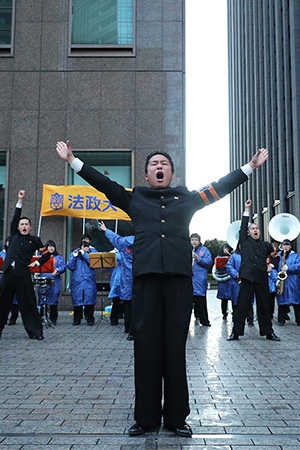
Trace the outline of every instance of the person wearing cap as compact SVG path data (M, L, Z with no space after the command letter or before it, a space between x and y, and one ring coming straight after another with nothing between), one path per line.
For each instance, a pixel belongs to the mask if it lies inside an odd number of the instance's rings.
M237 308L234 312L234 324L233 329L228 341L238 340L240 336L244 336L245 319L252 302L253 296L255 293L260 336L266 336L266 340L277 341L281 339L273 332L270 310L268 300L269 293L268 278L268 274L274 267L273 260L267 265L267 258L273 251L273 246L268 242L260 240L261 233L257 224L253 223L248 226L252 202L250 199L245 202L245 210L242 218L239 241L241 246L241 265L239 271L239 278L241 282L238 298L238 304Z
M292 305L295 313L295 321L298 326L300 326L300 281L299 277L300 271L300 256L292 250L292 244L289 239L285 239L282 243L282 249L280 253L280 261L278 267L278 272L282 271L286 272L287 277L284 281L283 293L281 295L277 294L276 297L278 305L278 323L281 327L285 325L286 317L289 310L289 305Z
M163 417L165 428L180 436L187 437L192 436L192 431L185 419L190 413L186 372L185 349L193 302L192 279L192 249L189 239L189 224L195 212L223 197L247 180L252 170L264 163L268 155L267 149L260 149L248 164L197 191L189 191L185 186L171 187L170 185L174 177L174 165L171 156L159 150L148 155L145 164L145 178L149 186L139 186L129 191L74 156L69 143L60 141L56 147L59 156L66 162L84 179L95 188L105 194L113 205L122 209L131 217L135 228L135 240L133 250L133 288L132 311L132 332L134 340L135 386L135 424L128 430L131 436L141 435L160 426Z

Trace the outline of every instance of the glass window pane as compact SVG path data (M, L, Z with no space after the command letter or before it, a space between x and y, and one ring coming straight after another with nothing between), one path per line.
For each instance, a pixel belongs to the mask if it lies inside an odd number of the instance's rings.
M121 45L119 44L129 45L133 45L133 0L72 0L72 44L103 45L112 44Z
M12 18L12 0L0 0L0 45L10 45L11 43Z

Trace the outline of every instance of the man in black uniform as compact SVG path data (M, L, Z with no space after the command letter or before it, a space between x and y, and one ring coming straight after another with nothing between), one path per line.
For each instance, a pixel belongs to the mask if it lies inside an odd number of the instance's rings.
M248 228L248 224L252 202L251 200L247 200L245 204L245 211L242 218L240 233L241 254L242 258L239 275L241 282L237 308L234 313L234 325L232 333L228 339L230 341L235 340L244 335L245 319L252 302L253 296L255 293L260 336L266 336L267 340L280 341L280 338L275 335L273 330L268 299L269 299L268 274L274 267L275 259L272 259L273 263L267 264L267 257L273 253L273 246L268 242L260 240L260 228L253 222Z
M43 331L40 316L38 313L35 294L31 278L30 267L43 264L50 259L50 255L47 251L39 260L32 263L30 261L35 251L43 248L43 245L39 237L30 235L31 223L27 217L21 217L22 205L25 194L25 191L21 190L18 195L18 201L11 224L11 229L10 244L8 248L6 257L2 268L3 274L0 287L1 291L0 298L0 338L7 319L8 313L11 308L15 294L17 295L18 303L24 326L28 334L31 339L43 340Z
M174 176L174 166L171 157L165 152L157 151L147 157L145 167L145 177L150 187L135 187L132 192L119 185L75 157L72 152L69 143L57 142L57 151L62 159L70 164L77 173L94 187L105 194L112 204L122 209L132 218L135 228L135 239L133 251L133 273L132 332L134 339L135 371L135 423L129 430L130 436L139 435L159 426L163 415L165 427L180 436L190 437L193 432L185 420L189 413L188 391L186 375L185 348L193 302L192 279L192 249L189 239L189 222L196 211L226 195L248 179L248 175L265 161L268 155L267 149L260 149L248 165L197 191L190 191L184 186L171 188L170 184ZM162 406L162 385L164 389L164 403Z

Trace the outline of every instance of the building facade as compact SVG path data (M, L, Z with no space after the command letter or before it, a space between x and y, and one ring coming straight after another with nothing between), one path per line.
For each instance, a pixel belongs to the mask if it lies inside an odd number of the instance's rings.
M146 155L153 151L161 149L171 153L176 169L174 184L183 184L185 180L185 116L184 93L185 89L184 42L184 0L159 0L152 2L141 0L53 0L0 0L0 220L0 240L9 234L9 226L19 189L25 189L24 214L32 218L33 230L38 231L43 185L83 184L57 156L55 149L56 141L69 139L73 150L86 161L107 173L112 178L129 188L145 184L144 163ZM42 219L41 240L54 239L59 252L67 259L70 251L77 246L82 230L91 231L99 250L106 250L103 239L96 223L64 217L48 217Z
M300 219L300 162L299 157L300 141L300 4L297 0L228 0L229 73L230 156L231 170L248 161L258 148L269 148L269 158L266 164L252 175L250 182L231 194L231 221L240 219L246 199L251 198L253 202L253 209L255 220L263 230L264 238L268 238L268 223L273 216L279 213L290 213Z

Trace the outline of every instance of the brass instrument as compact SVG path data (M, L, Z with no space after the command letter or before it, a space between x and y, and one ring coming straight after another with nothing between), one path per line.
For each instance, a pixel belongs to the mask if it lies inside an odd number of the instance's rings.
M287 272L283 270L283 268L286 262L286 252L284 249L283 254L282 262L280 270L278 274L278 280L276 284L277 288L277 293L278 295L282 295L283 294L284 286L284 281L286 280L287 276Z

